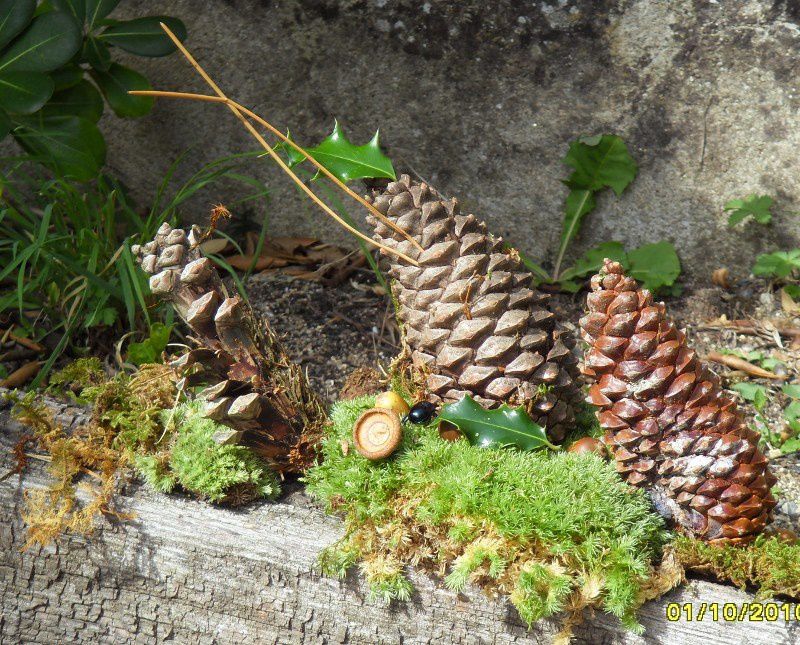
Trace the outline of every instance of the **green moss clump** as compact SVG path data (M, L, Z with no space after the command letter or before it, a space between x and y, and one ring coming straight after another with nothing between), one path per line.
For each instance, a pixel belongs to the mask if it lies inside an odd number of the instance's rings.
M787 543L778 536L759 535L751 544L743 546L733 546L729 545L717 546L684 536L677 537L674 542L675 552L680 562L687 570L712 576L721 581L729 581L743 589L749 587L757 587L757 598L761 599L778 595L800 598L800 544Z
M232 495L256 497L275 497L280 490L276 475L247 447L236 445L219 445L214 440L214 433L227 428L214 421L202 416L202 403L197 401L180 405L173 411L162 411L162 423L174 422L176 430L168 461L170 476L185 489L214 502L241 500L230 499ZM159 487L166 489L169 476L164 470L160 472L149 467L147 479Z
M669 534L643 492L624 485L612 466L596 456L477 448L463 442L442 441L435 428L406 425L400 449L387 460L371 463L352 449L352 427L359 414L374 403L373 396L338 403L332 410L332 424L323 443L323 461L307 473L308 491L325 503L329 511L344 513L348 531L342 543L324 553L321 562L326 571L340 576L358 560L374 593L385 598L404 598L411 589L403 571L409 564L447 575L446 585L459 590L471 579L490 590L508 594L528 623L562 610L577 612L591 604L618 616L627 625L636 629L635 611L655 586L652 579L658 575L654 567Z

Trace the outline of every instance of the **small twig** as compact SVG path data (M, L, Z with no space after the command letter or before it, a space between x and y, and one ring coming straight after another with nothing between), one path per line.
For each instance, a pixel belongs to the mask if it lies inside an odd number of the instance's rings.
M779 380L783 380L787 377L776 374L751 363L746 360L736 356L723 354L716 352L711 352L706 356L706 360L724 365L733 369L742 371L753 377Z
M199 64L169 28L161 22L161 27L170 38L178 49L212 89L242 123L248 131L252 135L279 166L324 212L330 216L348 231L367 242L379 247L388 253L396 255L414 266L419 266L418 262L401 252L377 242L348 224L319 198L286 164L277 153L263 138L247 118L239 105L230 100ZM285 137L285 140L308 159L313 158L295 143ZM133 91L131 94L145 95L145 93ZM269 130L278 133L271 125ZM403 235L410 237L407 233L400 231ZM168 96L174 96L180 93L173 93ZM259 118L259 122L268 123ZM199 95L190 96L196 99ZM379 218L384 219L381 213Z

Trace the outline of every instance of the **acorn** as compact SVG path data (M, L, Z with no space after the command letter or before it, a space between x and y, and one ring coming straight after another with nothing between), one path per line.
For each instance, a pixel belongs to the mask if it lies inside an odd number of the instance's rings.
M447 421L441 421L438 428L440 438L447 441L454 442L463 439L464 436L457 426Z
M361 455L371 460L378 460L390 456L398 447L402 438L402 431L400 417L394 410L383 408L373 408L364 412L355 423L353 430L353 436L356 449Z
M594 453L604 458L607 457L606 447L600 440L589 436L585 436L571 444L567 452L578 454Z
M374 407L379 408L393 410L401 417L406 415L410 412L410 408L406 401L399 395L395 392L391 391L380 393L376 398Z

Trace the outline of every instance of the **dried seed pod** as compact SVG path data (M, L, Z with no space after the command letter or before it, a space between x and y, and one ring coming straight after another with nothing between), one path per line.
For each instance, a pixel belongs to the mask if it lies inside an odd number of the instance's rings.
M604 444L598 439L587 436L576 441L570 445L568 452L578 454L594 453L607 458L607 452Z
M382 408L373 408L364 412L355 423L353 430L353 436L356 449L362 455L371 460L378 460L389 456L396 450L402 440L402 429L399 415L395 411Z

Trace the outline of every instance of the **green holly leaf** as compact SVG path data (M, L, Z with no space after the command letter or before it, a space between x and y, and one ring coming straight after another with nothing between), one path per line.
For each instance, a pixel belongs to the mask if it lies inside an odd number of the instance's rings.
M673 245L665 241L644 245L633 250L628 253L628 274L637 280L647 289L654 292L667 287L671 287L681 272L680 261Z
M515 447L522 450L529 451L547 447L557 449L547 439L544 429L533 421L522 407L514 408L504 405L497 409L486 410L470 396L466 396L458 402L444 405L438 418L456 425L472 444L482 448L491 447Z
M159 323L154 323L151 328L149 337L143 341L131 343L128 350L127 360L137 366L147 363L152 363L159 362L161 354L165 349L168 343L172 327Z
M800 249L794 249L787 252L777 252L766 254L762 254L758 256L752 271L754 275L762 276L781 279L790 276L794 270L800 268Z
M377 131L370 142L359 146L350 142L344 134L339 124L336 120L331 134L315 147L305 149L311 156L344 183L362 178L383 178L395 180L396 176L391 160L381 152L379 144L379 132ZM291 167L298 165L306 159L287 144L281 144L281 148L286 152ZM315 180L321 173L317 173Z
M770 196L750 194L743 199L736 199L728 201L724 206L724 210L730 212L728 223L729 226L734 226L751 216L758 224L770 224L772 217L770 210L774 202Z

